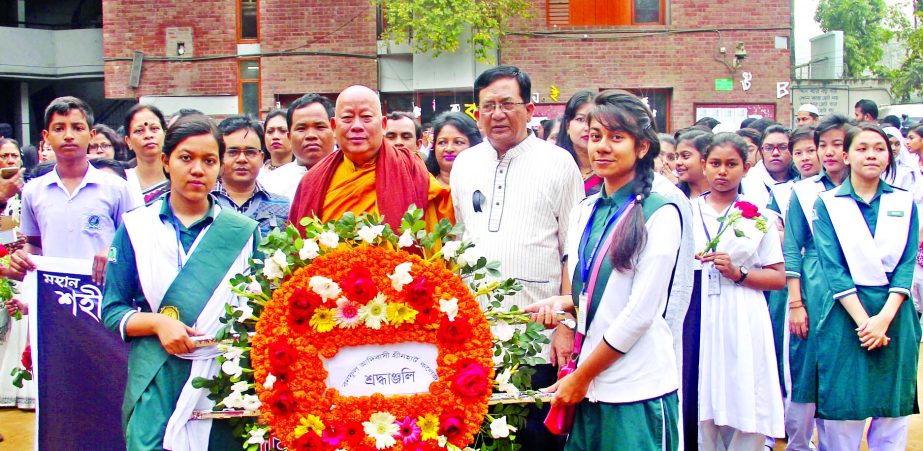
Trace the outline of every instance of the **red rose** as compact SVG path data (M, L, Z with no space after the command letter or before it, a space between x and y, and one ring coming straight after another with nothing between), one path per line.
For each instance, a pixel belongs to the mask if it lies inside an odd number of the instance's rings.
M742 201L735 203L735 208L741 211L742 217L748 219L752 219L760 216L759 209L754 205L748 202Z
M0 244L0 257L4 257L10 254L8 250L4 245Z
M440 310L433 305L423 307L419 308L415 320L416 324L426 325L431 324L435 324L439 320Z
M21 362L26 371L32 372L31 345L27 345L22 354Z
M379 291L375 283L369 270L364 267L359 267L351 270L344 280L339 284L346 298L354 302L362 303L366 303L375 297Z
M458 411L453 411L445 413L439 417L439 434L445 436L450 442L461 435L463 431L463 413Z
M406 286L404 290L407 294L407 297L412 306L417 307L421 307L433 304L433 294L434 290L432 284L431 285L425 276L417 276L411 283Z
M300 287L295 289L290 298L289 303L289 319L296 325L302 325L308 322L314 311L323 301L321 297L312 291L307 291Z
M484 366L477 363L470 363L463 366L451 379L451 383L450 387L453 392L464 397L479 397L491 391L492 387L489 377L489 372Z
M448 317L443 317L440 322L440 326L437 335L438 339L449 344L462 344L472 337L472 331L467 317L457 315L454 321L449 321Z
M314 450L327 449L321 438L317 434L312 431L308 431L298 438L297 438L292 448L299 451L304 450Z
M288 345L284 343L274 342L269 345L269 355L270 365L275 373L276 372L285 373L294 362L296 357L296 351Z
M278 381L274 386L275 393L271 400L270 406L275 413L280 414L285 414L291 412L296 407L297 403L293 395L287 386L283 385L280 387Z

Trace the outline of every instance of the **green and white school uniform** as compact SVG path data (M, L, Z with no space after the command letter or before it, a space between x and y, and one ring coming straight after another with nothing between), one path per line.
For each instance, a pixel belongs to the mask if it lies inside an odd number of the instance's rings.
M783 390L783 395L787 396L787 385L785 384L786 354L785 350L789 344L788 313L788 289L784 288L780 290L765 291L773 328L773 334L778 371ZM796 180L774 184L771 189L770 199L766 209L784 223Z
M129 375L123 409L127 449L132 450L169 449L176 451L239 448L226 422L206 420L188 421L193 410L211 408L215 403L208 399L206 390L193 388L190 381L195 377L212 377L219 371L215 359L219 353L216 347L199 348L193 353L175 356L167 354L157 336L129 337L125 335L125 324L137 311L169 314L208 336L216 334L227 304L236 305L242 301L230 291L229 278L246 270L259 240L256 222L218 206L210 199L211 209L205 217L186 227L176 219L169 204L169 195L149 205L125 214L110 249L103 306L103 318L105 325L131 343L128 371Z
M816 375L817 329L828 288L821 269L813 234L813 226L809 215L819 194L836 186L826 173L822 173L794 184L786 217L785 235L783 250L787 278L796 278L800 280L802 298L808 317L808 336L803 340L794 334L789 337L789 372L791 382L788 395L794 403L816 403Z
M840 187L820 194L814 206L814 237L822 271L829 286L828 295L824 297L818 328L818 369L817 417L829 420L862 420L872 417L903 417L917 412L917 365L921 330L912 302L908 300L902 303L887 332L890 341L888 345L870 352L861 347L856 331L856 325L838 299L856 293L869 316L880 313L890 293L900 293L909 297L919 237L919 226L916 208L910 194L881 182L874 198L868 203L855 193L851 182L848 178Z
M702 272L702 306L701 351L699 377L699 419L700 429L707 424L732 428L743 433L775 437L783 437L783 405L772 334L772 325L765 297L761 291L739 285L719 274L712 263L705 263ZM775 227L775 217L761 212L767 220L767 233L758 230L752 220L741 219L734 225L745 235L738 237L732 230L722 234L716 251L728 253L733 264L755 269L783 262L781 243ZM722 223L719 219L733 211L733 204L727 212L716 212L707 202L704 194L693 202L693 220L697 251L701 251L709 240L717 234ZM740 200L749 201L743 195Z
M599 272L591 291L590 309L584 308L579 315L578 331L586 333L578 361L578 366L599 346L609 346L624 355L590 382L585 400L578 405L574 426L567 443L566 450L675 450L679 446L678 423L679 419L677 390L679 385L672 335L664 317L667 302L670 277L676 263L681 239L681 221L678 209L665 198L653 193L643 203L647 241L632 270L623 272L614 271L604 246L594 245L606 241L616 226L611 220L619 209L630 200L631 188L631 183L609 197L603 192L590 196L575 208L571 215L568 242L568 255L580 256L568 260L576 303L584 287L582 264L599 265Z

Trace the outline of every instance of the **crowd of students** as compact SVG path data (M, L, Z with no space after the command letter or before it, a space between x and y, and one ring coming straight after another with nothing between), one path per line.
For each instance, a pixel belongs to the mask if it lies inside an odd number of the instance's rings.
M484 72L476 81L477 121L461 113L445 112L433 122L431 139L411 114L382 115L380 103L361 89L348 88L334 104L312 93L260 121L237 115L218 122L189 109L168 119L153 105L135 105L126 116L123 135L95 122L89 105L73 97L56 98L45 111L42 146L50 146L54 160L29 170L0 181L0 194L18 217L23 248L14 251L3 274L14 278L36 268L29 255L93 259L93 280L105 286L103 323L126 339L134 337L125 414L129 449L184 449L196 433L215 449L228 442L228 431L187 426L188 410L204 399L187 381L213 370L214 352L193 348L188 336L213 333L225 304L239 302L222 286L255 255L259 237L309 211L330 216L341 210L375 211L394 208L379 188L383 169L405 167L408 180L429 185L410 189L436 218L447 217L463 225L463 234L525 286L521 294L504 302L519 305L555 331L545 359L559 368L576 359L575 371L555 381L554 371L537 371L534 385L554 393L553 407L576 406L576 422L564 446L570 450L676 449L759 450L786 436L788 449L811 450L816 429L820 449L858 450L867 420L869 449L905 449L909 414L916 412L916 370L921 333L918 311L920 270L918 205L923 202L922 127L880 127L862 104L862 117L825 116L808 106L798 113L800 127L790 130L768 119L749 119L740 127L704 120L669 135L658 133L651 110L637 96L621 91L580 91L567 102L563 116L534 131L526 126L532 112L529 76L504 65ZM18 168L19 145L5 138L0 143L3 164ZM14 324L1 357L24 345L24 332ZM208 285L194 305L178 292ZM557 449L559 441L540 438L526 449ZM9 314L29 309L19 300L7 304Z

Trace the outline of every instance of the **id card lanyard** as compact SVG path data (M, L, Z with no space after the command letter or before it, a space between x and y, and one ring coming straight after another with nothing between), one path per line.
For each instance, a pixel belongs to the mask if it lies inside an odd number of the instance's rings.
M578 263L581 274L581 291L578 297L577 322L577 333L575 339L574 351L575 355L579 354L587 328L587 316L590 308L588 292L592 291L591 285L596 281L594 276L598 273L603 256L598 255L601 249L601 245L607 236L607 231L612 225L617 223L623 215L635 202L635 195L631 195L612 217L607 220L605 226L593 245L591 254L585 255L599 203L595 205L582 235L578 250L579 259ZM607 247L612 241L614 230L608 233Z
M712 265L707 269L708 280L707 289L708 295L720 295L721 290L720 285L721 273ZM719 235L727 224L727 217L731 209L737 202L739 198L739 194L725 211L722 216L726 220L720 221L716 236ZM701 203L698 203L698 208L703 229L706 236L706 243L711 242L712 238L707 225L704 220L704 215L702 214ZM701 201L704 202L705 198Z

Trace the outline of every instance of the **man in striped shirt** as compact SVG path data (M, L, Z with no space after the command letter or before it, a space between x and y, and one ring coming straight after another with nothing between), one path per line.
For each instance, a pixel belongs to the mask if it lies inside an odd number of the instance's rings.
M539 139L529 132L527 125L535 108L531 101L531 82L527 74L512 66L499 66L483 72L475 82L474 94L479 104L477 115L479 127L485 135L485 141L459 154L454 164L450 184L457 223L463 224L463 239L475 241L478 250L490 260L500 261L502 276L516 278L524 287L520 294L504 299L504 306L517 305L521 307L549 297L570 292L570 282L565 276L565 248L570 209L583 198L582 178L574 160L565 150ZM555 333L552 345L553 352L546 352L545 357L550 365L537 365L532 387L543 388L554 382L556 374L551 365L564 365L572 352L573 332L562 325L562 333ZM540 450L552 443L539 418L536 433L524 433L519 435L536 443L523 443L525 449Z

